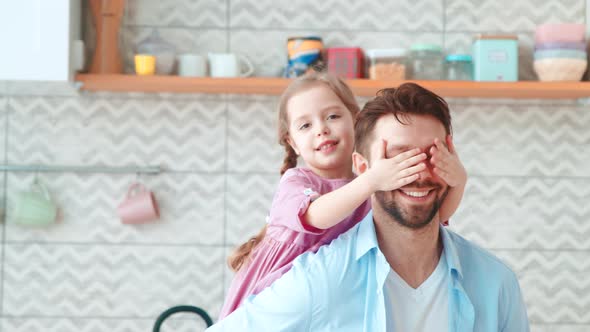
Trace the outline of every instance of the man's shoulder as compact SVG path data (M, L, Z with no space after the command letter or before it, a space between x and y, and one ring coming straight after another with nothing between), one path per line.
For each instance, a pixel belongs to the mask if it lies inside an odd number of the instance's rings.
M322 245L317 252L308 252L301 255L294 260L294 266L298 265L303 268L312 268L313 266L320 265L328 268L335 265L340 266L347 261L355 260L355 253L358 237L358 231L360 223L359 223L340 235L330 243L325 245Z
M516 280L516 276L512 268L491 252L468 240L453 231L446 229L446 232L451 240L456 249L456 252L464 274L475 273L483 273L490 277L488 280L511 281Z

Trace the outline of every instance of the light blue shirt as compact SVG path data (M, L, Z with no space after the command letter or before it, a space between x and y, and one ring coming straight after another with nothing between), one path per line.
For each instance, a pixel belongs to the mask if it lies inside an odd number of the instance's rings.
M294 261L292 269L259 294L249 298L233 313L206 331L212 332L219 331L347 331L386 332L386 309L383 289L390 267L378 245L371 211L360 223L314 254L303 254ZM449 332L475 331L480 332L522 332L529 331L528 319L517 278L511 269L494 256L442 226L440 230L447 266L449 294Z

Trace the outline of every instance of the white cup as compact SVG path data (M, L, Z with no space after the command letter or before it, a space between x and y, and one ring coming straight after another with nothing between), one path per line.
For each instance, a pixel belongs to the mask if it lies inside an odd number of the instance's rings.
M207 75L207 62L205 57L201 55L191 54L183 54L178 56L178 75L186 77L203 77Z
M243 55L228 53L209 53L208 56L211 77L246 77L252 75L254 71L254 68L250 60Z

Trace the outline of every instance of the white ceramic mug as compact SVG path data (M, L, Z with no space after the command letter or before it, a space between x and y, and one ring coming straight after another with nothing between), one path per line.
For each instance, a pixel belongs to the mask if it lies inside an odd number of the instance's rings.
M193 54L183 54L178 56L178 75L186 77L203 77L207 75L207 61L205 57L201 55Z
M255 69L249 59L242 55L231 53L209 53L208 56L211 77L246 77L252 75Z

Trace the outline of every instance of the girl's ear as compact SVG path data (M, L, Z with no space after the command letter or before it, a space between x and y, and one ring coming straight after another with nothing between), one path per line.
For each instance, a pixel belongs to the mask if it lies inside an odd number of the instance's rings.
M290 136L287 136L286 138L286 142L288 143L298 156L300 155L299 151L294 143L291 139Z
M359 175L363 174L365 172L369 169L369 163L367 159L362 155L359 153L355 151L352 156L353 166L356 174Z

